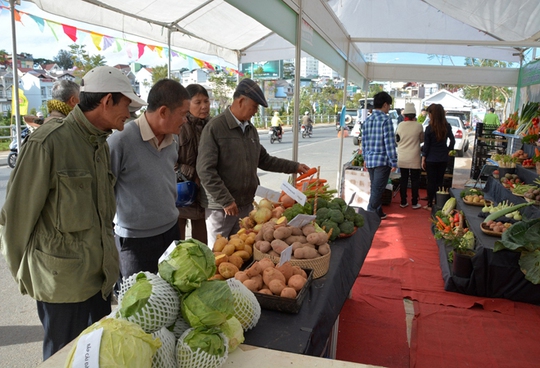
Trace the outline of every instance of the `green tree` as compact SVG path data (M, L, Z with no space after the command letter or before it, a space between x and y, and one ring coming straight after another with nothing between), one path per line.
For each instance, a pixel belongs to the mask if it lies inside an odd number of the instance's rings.
M71 57L72 55L69 51L65 50L60 50L57 55L53 58L53 60L58 66L64 70L66 70L70 69L74 66L73 61Z
M162 65L156 66L152 68L152 83L154 84L158 81L162 79L167 78L168 74L168 66L169 65L166 64ZM179 82L179 78L173 76L171 79L172 79Z
M0 51L0 65L2 65L6 66L7 64L8 59L7 57L9 54L3 49L1 50Z
M101 55L96 55L90 56L86 51L84 45L73 44L69 46L71 53L71 58L75 67L77 67L77 69L74 73L76 77L80 77L84 76L87 72L96 67L106 65L105 58Z
M212 87L212 95L213 99L218 105L217 113L221 113L226 106L231 102L234 89L236 85L236 79L221 71L218 71L211 74L208 79Z

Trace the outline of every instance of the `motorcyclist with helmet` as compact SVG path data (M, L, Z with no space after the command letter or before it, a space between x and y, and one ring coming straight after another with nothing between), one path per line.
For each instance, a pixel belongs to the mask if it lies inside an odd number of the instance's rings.
M302 125L304 125L308 134L312 134L313 122L309 114L309 111L305 111L305 113L302 119Z
M282 127L283 123L279 116L279 112L275 111L277 112L274 112L274 115L271 120L271 126L277 131L278 137L281 137L283 133L283 131Z

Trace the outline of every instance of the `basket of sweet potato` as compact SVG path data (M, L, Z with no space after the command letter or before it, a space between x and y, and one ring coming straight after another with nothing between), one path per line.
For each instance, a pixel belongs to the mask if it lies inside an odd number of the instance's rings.
M286 225L278 226L269 223L264 225L257 235L253 249L253 260L260 260L263 258L268 258L276 264L279 264L281 252L292 245L292 256L290 261L292 265L296 265L303 269L309 269L313 270L313 278L318 278L323 276L327 273L330 263L331 250L328 243L329 235L323 230L311 223L306 225L301 228Z

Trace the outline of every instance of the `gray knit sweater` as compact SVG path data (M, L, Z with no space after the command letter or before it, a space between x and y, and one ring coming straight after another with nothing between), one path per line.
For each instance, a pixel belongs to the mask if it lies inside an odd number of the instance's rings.
M177 221L178 213L175 203L177 195L176 188L176 178L174 167L177 160L178 148L177 141L159 151L148 142L143 141L139 127L133 121L126 124L123 131L118 131L112 134L108 139L111 155L111 163L112 171L116 178L115 191L117 210L114 220L116 235L123 237L134 237L138 238L149 237L161 234L172 228Z

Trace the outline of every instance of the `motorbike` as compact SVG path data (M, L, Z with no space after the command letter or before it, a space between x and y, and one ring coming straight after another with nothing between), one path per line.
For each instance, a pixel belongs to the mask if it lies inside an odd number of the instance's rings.
M302 124L301 127L301 132L302 138L307 138L305 137L311 138L312 136L312 126L307 126L304 124Z
M282 129L279 128L281 127L270 127L269 133L268 133L270 137L270 143L272 144L276 141L280 142L281 144L282 138Z
M10 151L8 155L7 162L9 167L13 169L15 167L18 154L18 147L17 140L15 136L15 134L12 135L12 140L9 145ZM30 129L26 128L21 131L21 143L30 133ZM15 130L13 126L12 130Z

